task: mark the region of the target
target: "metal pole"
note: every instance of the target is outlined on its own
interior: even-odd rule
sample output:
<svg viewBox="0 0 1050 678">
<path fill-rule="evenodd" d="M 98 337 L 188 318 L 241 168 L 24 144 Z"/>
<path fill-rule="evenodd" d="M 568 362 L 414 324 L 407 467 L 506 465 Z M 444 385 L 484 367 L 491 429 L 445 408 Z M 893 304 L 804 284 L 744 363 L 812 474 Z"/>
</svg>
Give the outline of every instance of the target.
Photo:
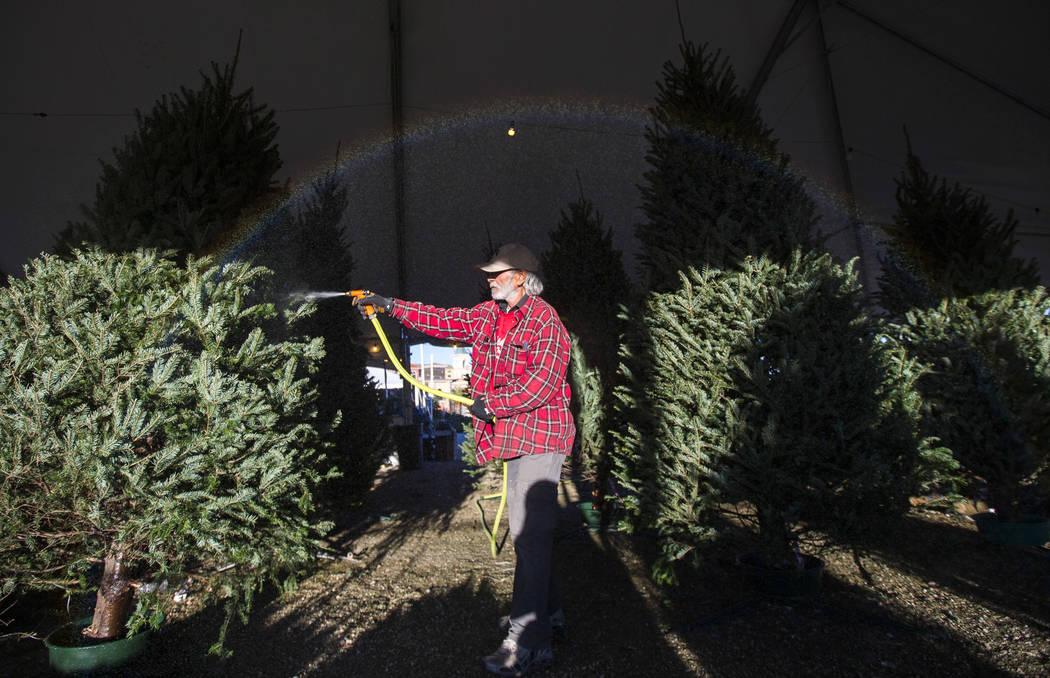
<svg viewBox="0 0 1050 678">
<path fill-rule="evenodd" d="M 788 46 L 791 33 L 794 29 L 803 8 L 808 0 L 796 0 L 788 12 L 773 42 L 768 50 L 765 58 L 754 78 L 748 92 L 747 96 L 750 102 L 754 102 L 762 88 L 765 84 L 776 61 Z"/>
<path fill-rule="evenodd" d="M 394 189 L 394 220 L 397 273 L 397 296 L 405 299 L 407 284 L 404 183 L 405 179 L 404 124 L 403 115 L 402 82 L 401 5 L 400 0 L 388 0 L 388 11 L 390 40 L 392 141 L 392 153 Z M 402 391 L 402 407 L 406 423 L 414 423 L 413 399 L 409 392 L 410 385 L 404 384 Z M 411 364 L 407 331 L 401 326 L 400 332 L 402 363 Z"/>
<path fill-rule="evenodd" d="M 817 14 L 818 32 L 820 49 L 822 54 L 833 117 L 835 121 L 837 148 L 848 207 L 848 211 L 854 247 L 858 261 L 859 275 L 865 290 L 869 294 L 876 289 L 877 281 L 872 278 L 863 250 L 863 240 L 860 234 L 862 226 L 856 201 L 840 112 L 838 105 L 828 51 L 821 9 L 819 0 L 813 0 Z"/>
<path fill-rule="evenodd" d="M 405 230 L 404 187 L 405 164 L 404 149 L 404 131 L 402 89 L 401 9 L 400 0 L 388 0 L 390 28 L 391 96 L 393 177 L 394 181 L 394 213 L 397 265 L 397 294 L 402 296 L 406 293 Z"/>
</svg>

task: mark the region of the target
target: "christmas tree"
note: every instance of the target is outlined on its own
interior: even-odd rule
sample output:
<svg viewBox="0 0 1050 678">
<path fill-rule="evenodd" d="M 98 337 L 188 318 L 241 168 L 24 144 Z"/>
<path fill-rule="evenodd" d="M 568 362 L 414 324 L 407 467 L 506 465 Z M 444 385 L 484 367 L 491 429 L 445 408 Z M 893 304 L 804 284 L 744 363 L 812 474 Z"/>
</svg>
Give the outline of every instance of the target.
<svg viewBox="0 0 1050 678">
<path fill-rule="evenodd" d="M 333 170 L 315 181 L 301 208 L 295 209 L 286 190 L 279 190 L 272 181 L 281 164 L 275 140 L 278 130 L 271 109 L 255 103 L 252 89 L 236 92 L 237 53 L 232 63 L 203 75 L 199 89 L 184 88 L 157 101 L 149 115 L 138 114 L 138 128 L 115 153 L 114 164 L 104 163 L 94 206 L 87 210 L 88 222 L 70 224 L 60 237 L 59 251 L 65 251 L 85 240 L 110 251 L 128 251 L 140 246 L 171 248 L 176 256 L 224 250 L 248 228 L 255 234 L 237 249 L 240 257 L 254 260 L 275 272 L 272 279 L 258 288 L 253 301 L 285 301 L 293 291 L 350 289 L 353 266 L 340 222 L 347 207 L 346 191 Z M 325 304 L 298 331 L 325 338 L 327 350 L 317 381 L 321 394 L 317 404 L 325 421 L 336 421 L 324 440 L 333 443 L 343 477 L 337 494 L 340 504 L 355 504 L 365 497 L 378 465 L 386 429 L 378 411 L 377 394 L 367 375 L 356 319 L 347 314 L 347 304 Z"/>
<path fill-rule="evenodd" d="M 651 292 L 667 293 L 680 287 L 682 271 L 707 268 L 734 269 L 751 254 L 766 252 L 776 260 L 788 259 L 795 244 L 813 244 L 816 240 L 810 233 L 815 222 L 815 208 L 796 181 L 786 180 L 781 170 L 788 158 L 778 155 L 777 144 L 754 102 L 737 85 L 731 64 L 719 53 L 685 40 L 680 47 L 681 64 L 666 62 L 646 136 L 650 146 L 646 157 L 650 166 L 641 189 L 646 220 L 634 229 L 640 243 L 642 287 Z M 662 471 L 659 462 L 643 447 L 630 443 L 657 435 L 657 412 L 664 404 L 656 399 L 650 382 L 660 360 L 677 359 L 656 354 L 651 329 L 645 322 L 648 301 L 628 310 L 619 356 L 619 391 L 617 402 L 618 478 L 632 489 L 635 526 L 653 525 L 660 493 L 652 485 Z M 778 196 L 777 188 L 788 191 Z"/>
<path fill-rule="evenodd" d="M 186 253 L 205 254 L 213 252 L 246 209 L 261 202 L 271 202 L 278 197 L 273 178 L 282 165 L 275 139 L 279 129 L 273 119 L 273 111 L 255 103 L 252 88 L 235 93 L 235 77 L 240 41 L 233 62 L 222 67 L 212 62 L 210 75 L 203 72 L 201 86 L 195 90 L 184 87 L 156 101 L 148 115 L 136 110 L 137 128 L 114 152 L 113 163 L 102 161 L 102 174 L 96 186 L 94 204 L 84 207 L 85 221 L 69 223 L 57 238 L 56 252 L 66 252 L 87 242 L 109 251 L 126 252 L 142 246 L 173 250 L 185 257 Z"/>
<path fill-rule="evenodd" d="M 727 57 L 687 41 L 680 48 L 682 64 L 665 63 L 655 106 L 650 109 L 651 124 L 646 128 L 648 169 L 640 186 L 646 220 L 635 228 L 641 247 L 640 261 L 643 286 L 648 290 L 668 291 L 679 286 L 678 272 L 691 266 L 729 268 L 749 255 L 764 254 L 778 261 L 787 261 L 796 247 L 810 248 L 819 245 L 821 238 L 812 232 L 816 223 L 815 208 L 800 180 L 788 171 L 788 157 L 777 150 L 777 143 L 755 104 L 737 84 Z"/>
<path fill-rule="evenodd" d="M 659 579 L 674 580 L 674 563 L 699 556 L 704 545 L 736 534 L 770 567 L 802 567 L 801 549 L 814 530 L 851 543 L 890 515 L 907 509 L 909 493 L 953 464 L 947 453 L 920 434 L 915 381 L 923 367 L 864 312 L 859 285 L 851 266 L 841 267 L 822 251 L 823 236 L 816 232 L 816 207 L 788 166 L 752 100 L 737 87 L 729 61 L 687 42 L 681 49 L 682 65 L 666 64 L 648 135 L 650 168 L 642 188 L 647 221 L 636 230 L 642 245 L 642 277 L 650 292 L 640 305 L 628 309 L 630 324 L 621 345 L 614 475 L 625 490 L 631 528 L 656 531 L 663 549 L 655 570 Z"/>
<path fill-rule="evenodd" d="M 931 366 L 918 383 L 926 403 L 924 425 L 929 434 L 939 437 L 961 464 L 971 495 L 987 490 L 989 503 L 1003 519 L 1016 520 L 1021 514 L 1044 512 L 1050 450 L 1050 364 L 1050 321 L 1045 289 L 1038 285 L 1039 277 L 1035 262 L 1014 257 L 1016 220 L 1010 211 L 1000 220 L 993 215 L 983 195 L 933 175 L 925 169 L 908 140 L 906 167 L 897 185 L 898 210 L 886 231 L 889 254 L 880 283 L 880 304 L 900 322 L 895 331 L 908 341 L 909 350 Z"/>
<path fill-rule="evenodd" d="M 549 233 L 552 248 L 541 255 L 542 270 L 545 278 L 544 297 L 554 306 L 573 339 L 573 350 L 569 376 L 573 397 L 572 407 L 577 423 L 579 446 L 588 471 L 595 475 L 595 506 L 601 504 L 607 484 L 609 471 L 608 443 L 605 425 L 612 407 L 612 391 L 617 363 L 618 340 L 623 328 L 618 315 L 620 305 L 626 303 L 631 292 L 621 253 L 613 247 L 611 229 L 603 228 L 601 215 L 584 195 L 581 187 L 580 196 L 563 210 L 558 227 Z"/>
<path fill-rule="evenodd" d="M 905 172 L 897 181 L 896 197 L 898 209 L 885 233 L 891 253 L 879 282 L 879 302 L 892 316 L 901 317 L 910 308 L 935 306 L 940 299 L 972 297 L 988 291 L 1032 288 L 1039 284 L 1039 272 L 1034 260 L 1023 260 L 1013 256 L 1017 221 L 1011 210 L 1000 220 L 992 214 L 985 197 L 957 183 L 951 183 L 928 173 L 915 153 L 908 138 Z"/>
<path fill-rule="evenodd" d="M 267 581 L 289 585 L 314 556 L 318 538 L 328 527 L 312 518 L 315 490 L 330 472 L 322 450 L 312 377 L 323 355 L 323 340 L 293 337 L 275 342 L 263 329 L 262 322 L 274 314 L 272 306 L 246 303 L 266 271 L 242 262 L 220 264 L 190 256 L 184 266 L 149 250 L 119 255 L 95 250 L 73 251 L 67 259 L 47 255 L 31 263 L 27 277 L 0 291 L 0 482 L 0 559 L 4 591 L 56 588 L 75 593 L 99 587 L 90 637 L 110 638 L 159 622 L 172 597 L 147 592 L 191 576 L 208 581 L 201 596 L 226 599 L 227 620 L 249 607 L 254 593 Z M 309 306 L 287 311 L 290 323 L 309 313 Z M 104 564 L 101 582 L 94 564 Z"/>
<path fill-rule="evenodd" d="M 601 504 L 609 476 L 609 464 L 607 418 L 611 405 L 608 399 L 606 384 L 597 368 L 591 366 L 582 348 L 580 338 L 570 333 L 572 346 L 568 377 L 572 394 L 571 406 L 577 427 L 576 440 L 585 469 L 594 478 L 594 504 L 596 508 Z"/>
<path fill-rule="evenodd" d="M 345 299 L 336 299 L 319 305 L 316 311 L 298 324 L 297 331 L 325 339 L 325 353 L 314 381 L 318 389 L 318 411 L 322 421 L 334 421 L 334 427 L 324 432 L 324 440 L 331 444 L 330 454 L 341 472 L 339 481 L 326 485 L 326 505 L 333 510 L 361 503 L 368 492 L 389 442 L 386 423 L 379 411 L 379 395 L 367 372 L 366 357 L 356 313 Z M 355 264 L 349 252 L 349 244 L 342 220 L 348 206 L 346 186 L 334 168 L 320 176 L 296 209 L 290 201 L 273 217 L 271 227 L 243 255 L 277 272 L 265 291 L 266 298 L 286 300 L 292 304 L 305 291 L 344 291 L 352 288 Z"/>
<path fill-rule="evenodd" d="M 813 530 L 840 540 L 856 539 L 888 516 L 907 510 L 908 498 L 922 480 L 918 470 L 951 463 L 944 453 L 918 437 L 919 400 L 912 385 L 922 366 L 908 358 L 895 340 L 879 331 L 878 321 L 862 312 L 860 287 L 851 268 L 842 269 L 826 254 L 798 254 L 787 266 L 764 257 L 743 260 L 740 270 L 691 270 L 675 292 L 651 295 L 642 313 L 649 339 L 643 406 L 629 386 L 619 391 L 630 407 L 648 406 L 649 422 L 644 429 L 631 425 L 620 437 L 622 454 L 617 458 L 616 477 L 630 491 L 629 508 L 659 534 L 663 553 L 655 568 L 659 578 L 674 580 L 673 564 L 682 558 L 698 556 L 702 544 L 718 536 L 730 518 L 752 528 L 748 542 L 768 566 L 802 566 L 798 556 Z"/>
<path fill-rule="evenodd" d="M 944 299 L 933 308 L 912 309 L 893 331 L 903 337 L 910 351 L 931 365 L 917 383 L 925 403 L 924 429 L 941 440 L 961 465 L 972 496 L 985 489 L 988 503 L 1003 520 L 1017 520 L 1024 514 L 1040 514 L 1046 511 L 1047 488 L 1050 481 L 1050 315 L 1050 297 L 1042 286 L 1033 289 L 995 290 L 964 298 Z"/>
<path fill-rule="evenodd" d="M 619 306 L 627 301 L 631 292 L 628 278 L 622 262 L 622 253 L 613 246 L 611 229 L 603 227 L 602 218 L 592 202 L 585 197 L 581 189 L 579 197 L 562 210 L 559 225 L 549 233 L 551 248 L 540 255 L 544 280 L 544 298 L 554 306 L 567 329 L 580 338 L 581 348 L 589 363 L 605 374 L 612 374 L 617 363 L 617 339 L 621 330 L 618 315 Z"/>
</svg>

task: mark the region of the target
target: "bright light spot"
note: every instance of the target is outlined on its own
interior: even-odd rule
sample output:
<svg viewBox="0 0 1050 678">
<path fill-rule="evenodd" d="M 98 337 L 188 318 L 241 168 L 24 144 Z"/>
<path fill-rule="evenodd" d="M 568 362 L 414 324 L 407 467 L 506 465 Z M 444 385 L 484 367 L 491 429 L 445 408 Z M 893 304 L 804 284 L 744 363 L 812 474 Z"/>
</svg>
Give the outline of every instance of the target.
<svg viewBox="0 0 1050 678">
<path fill-rule="evenodd" d="M 507 132 L 508 136 L 514 136 L 516 133 L 515 128 L 512 126 L 508 128 Z"/>
</svg>

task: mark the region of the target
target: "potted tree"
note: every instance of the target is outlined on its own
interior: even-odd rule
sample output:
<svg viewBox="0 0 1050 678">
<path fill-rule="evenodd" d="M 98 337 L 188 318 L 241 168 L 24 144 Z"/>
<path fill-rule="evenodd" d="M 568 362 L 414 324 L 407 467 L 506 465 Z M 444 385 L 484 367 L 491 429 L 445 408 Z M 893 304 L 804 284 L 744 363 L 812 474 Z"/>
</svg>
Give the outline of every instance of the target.
<svg viewBox="0 0 1050 678">
<path fill-rule="evenodd" d="M 92 643 L 119 639 L 159 625 L 172 597 L 157 594 L 161 580 L 176 581 L 190 574 L 209 580 L 201 596 L 226 599 L 227 619 L 244 610 L 265 580 L 291 582 L 313 555 L 317 538 L 327 527 L 312 520 L 314 490 L 327 475 L 314 414 L 314 392 L 308 374 L 323 355 L 322 341 L 287 336 L 286 324 L 267 321 L 275 315 L 273 306 L 246 302 L 265 270 L 240 262 L 221 264 L 191 257 L 183 266 L 149 249 L 120 255 L 77 250 L 69 260 L 45 255 L 0 294 L 0 560 L 5 591 L 56 588 L 73 593 L 98 588 L 94 614 L 81 635 Z M 302 306 L 285 314 L 288 323 L 311 310 Z M 213 649 L 220 652 L 225 624 Z"/>
<path fill-rule="evenodd" d="M 591 500 L 578 502 L 578 506 L 584 523 L 591 531 L 603 528 L 603 501 L 608 475 L 607 431 L 605 417 L 602 376 L 597 367 L 591 367 L 581 348 L 579 337 L 571 334 L 572 348 L 569 375 L 572 391 L 573 407 L 577 428 L 577 441 L 584 474 L 592 487 Z"/>
<path fill-rule="evenodd" d="M 926 171 L 907 138 L 906 168 L 897 182 L 897 212 L 885 231 L 892 250 L 880 278 L 879 304 L 900 324 L 896 331 L 931 369 L 917 382 L 927 406 L 923 421 L 927 432 L 940 438 L 962 466 L 971 494 L 987 489 L 987 501 L 994 511 L 976 517 L 980 531 L 996 541 L 1037 545 L 1050 540 L 1050 524 L 1045 519 L 1050 431 L 1050 304 L 1035 261 L 1015 256 L 1017 218 L 1009 211 L 1001 217 L 994 215 L 985 197 L 955 182 L 949 182 Z"/>
<path fill-rule="evenodd" d="M 980 482 L 987 491 L 987 504 L 994 510 L 974 516 L 980 532 L 994 542 L 1035 546 L 1050 542 L 1050 523 L 1046 516 L 1047 483 L 1050 477 L 1050 320 L 1047 314 L 1050 300 L 1044 287 L 1031 289 L 993 290 L 967 298 L 946 299 L 933 308 L 910 310 L 897 330 L 933 367 L 917 382 L 927 404 L 925 426 L 950 448 L 972 486 Z"/>
<path fill-rule="evenodd" d="M 727 58 L 687 42 L 681 46 L 681 64 L 666 63 L 647 134 L 649 165 L 641 189 L 645 221 L 638 225 L 640 276 L 650 294 L 624 335 L 618 392 L 616 477 L 624 489 L 632 527 L 657 530 L 662 546 L 655 575 L 674 581 L 674 564 L 698 556 L 704 546 L 738 533 L 762 572 L 805 572 L 814 562 L 805 551 L 807 536 L 818 531 L 844 541 L 885 521 L 886 515 L 908 509 L 908 496 L 922 479 L 922 470 L 950 463 L 950 456 L 918 435 L 918 399 L 912 386 L 921 366 L 905 354 L 896 337 L 882 335 L 879 322 L 864 313 L 857 274 L 834 263 L 824 251 L 817 206 L 762 118 L 753 92 L 740 88 Z"/>
<path fill-rule="evenodd" d="M 687 558 L 698 559 L 704 545 L 729 534 L 737 535 L 747 570 L 793 595 L 818 591 L 821 566 L 810 537 L 816 532 L 846 543 L 909 507 L 908 498 L 921 481 L 921 470 L 950 462 L 946 453 L 918 437 L 919 400 L 912 386 L 920 366 L 862 310 L 859 284 L 851 268 L 841 269 L 828 255 L 797 254 L 787 266 L 764 257 L 745 260 L 739 271 L 692 270 L 675 292 L 651 295 L 644 314 L 649 343 L 636 347 L 625 368 L 633 374 L 646 373 L 647 389 L 640 395 L 624 389 L 624 404 L 648 417 L 645 425 L 632 424 L 622 438 L 617 473 L 622 484 L 633 490 L 633 509 L 645 525 L 657 529 L 663 548 L 656 575 L 673 582 L 675 563 Z"/>
</svg>

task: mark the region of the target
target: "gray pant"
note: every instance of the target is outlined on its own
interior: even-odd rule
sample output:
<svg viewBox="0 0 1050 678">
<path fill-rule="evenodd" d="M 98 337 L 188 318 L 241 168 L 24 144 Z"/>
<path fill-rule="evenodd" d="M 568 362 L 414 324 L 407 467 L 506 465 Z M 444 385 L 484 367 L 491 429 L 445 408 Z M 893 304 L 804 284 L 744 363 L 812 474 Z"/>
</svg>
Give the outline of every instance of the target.
<svg viewBox="0 0 1050 678">
<path fill-rule="evenodd" d="M 550 614 L 561 609 L 562 601 L 553 566 L 553 535 L 557 520 L 557 493 L 561 466 L 567 456 L 551 453 L 518 457 L 506 462 L 507 480 L 507 505 L 510 535 L 516 554 L 516 561 L 510 617 L 511 623 L 508 637 L 515 639 L 522 647 L 533 649 L 549 646 L 551 635 Z"/>
</svg>

